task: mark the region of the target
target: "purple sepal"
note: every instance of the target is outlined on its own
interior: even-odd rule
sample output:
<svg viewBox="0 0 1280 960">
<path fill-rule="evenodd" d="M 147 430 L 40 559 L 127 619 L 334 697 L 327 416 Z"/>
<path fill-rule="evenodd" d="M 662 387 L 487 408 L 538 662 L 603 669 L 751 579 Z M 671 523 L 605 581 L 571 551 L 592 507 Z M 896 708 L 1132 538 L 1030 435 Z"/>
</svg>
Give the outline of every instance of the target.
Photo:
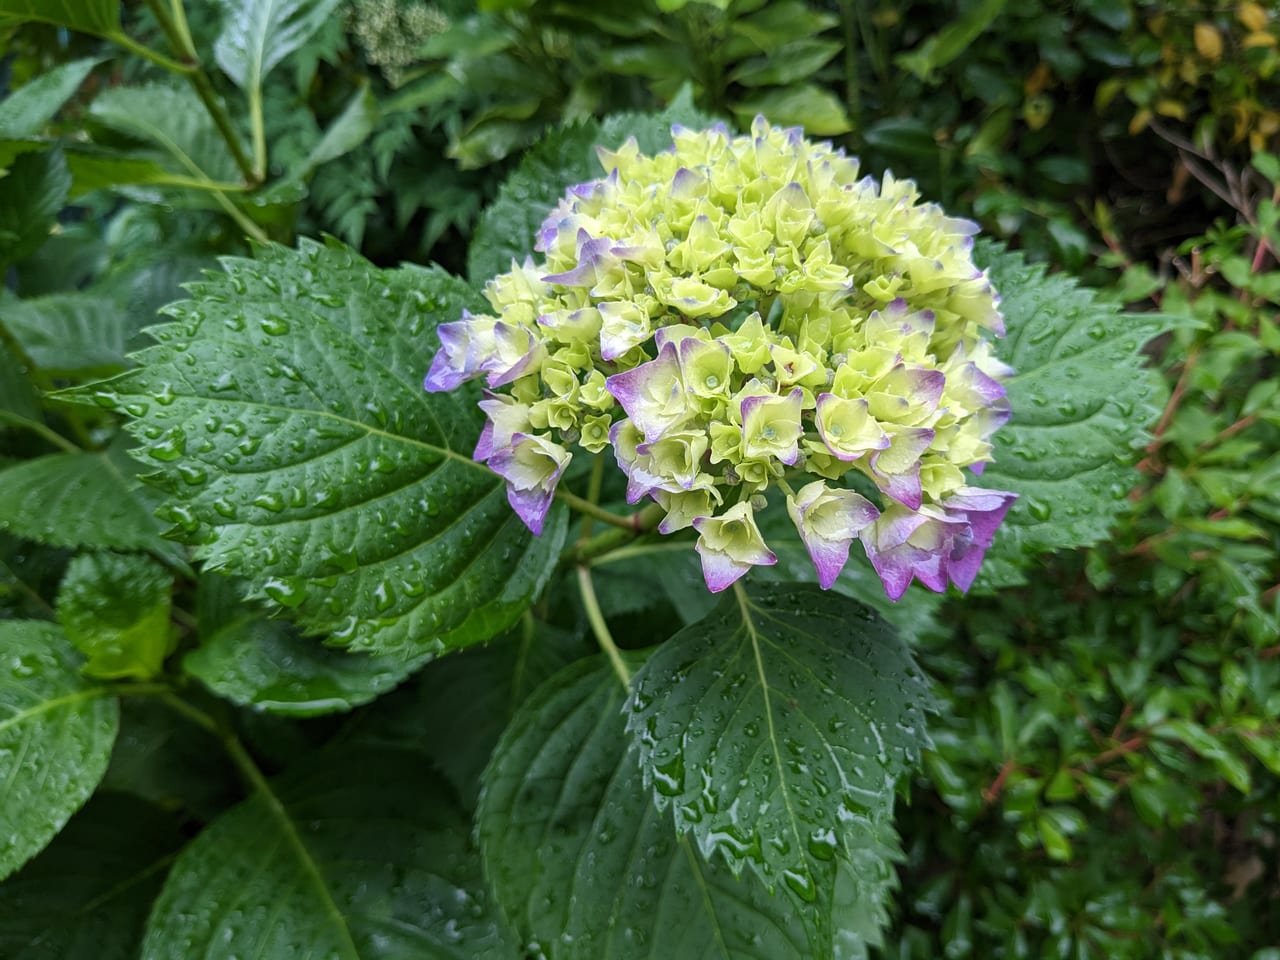
<svg viewBox="0 0 1280 960">
<path fill-rule="evenodd" d="M 508 501 L 515 512 L 533 534 L 540 535 L 560 478 L 571 457 L 566 451 L 540 437 L 517 433 L 510 445 L 494 452 L 488 462 L 489 468 L 506 480 Z M 555 456 L 557 450 L 563 455 Z"/>
<path fill-rule="evenodd" d="M 712 593 L 719 593 L 726 589 L 747 573 L 753 565 L 736 561 L 726 554 L 699 550 L 705 583 Z"/>
<path fill-rule="evenodd" d="M 482 463 L 491 458 L 498 448 L 494 445 L 494 430 L 492 421 L 486 419 L 473 453 L 472 459 Z"/>
<path fill-rule="evenodd" d="M 483 359 L 478 356 L 478 352 L 469 334 L 472 315 L 464 309 L 460 320 L 441 324 L 436 330 L 442 345 L 434 356 L 428 373 L 424 381 L 424 389 L 429 392 L 446 392 L 455 389 L 463 383 L 484 373 Z"/>
<path fill-rule="evenodd" d="M 667 341 L 659 351 L 657 357 L 634 368 L 607 378 L 605 387 L 623 408 L 629 418 L 643 434 L 647 442 L 655 441 L 671 426 L 683 418 L 687 412 L 683 403 L 684 389 L 675 343 Z"/>
<path fill-rule="evenodd" d="M 862 496 L 849 489 L 831 489 L 819 480 L 800 489 L 794 497 L 787 497 L 787 509 L 816 568 L 821 589 L 828 589 L 833 585 L 847 562 L 852 540 L 879 517 L 879 510 Z"/>
<path fill-rule="evenodd" d="M 891 507 L 862 537 L 866 551 L 890 598 L 896 600 L 902 596 L 913 577 L 935 592 L 943 592 L 949 582 L 963 592 L 969 589 L 1000 524 L 1017 494 L 980 488 L 962 487 L 948 498 L 912 514 L 901 507 Z"/>
<path fill-rule="evenodd" d="M 584 229 L 580 229 L 578 235 L 578 265 L 570 271 L 548 275 L 540 278 L 545 282 L 574 287 L 594 287 L 599 281 L 602 275 L 617 260 L 610 252 L 616 241 L 607 237 L 592 239 Z"/>
</svg>

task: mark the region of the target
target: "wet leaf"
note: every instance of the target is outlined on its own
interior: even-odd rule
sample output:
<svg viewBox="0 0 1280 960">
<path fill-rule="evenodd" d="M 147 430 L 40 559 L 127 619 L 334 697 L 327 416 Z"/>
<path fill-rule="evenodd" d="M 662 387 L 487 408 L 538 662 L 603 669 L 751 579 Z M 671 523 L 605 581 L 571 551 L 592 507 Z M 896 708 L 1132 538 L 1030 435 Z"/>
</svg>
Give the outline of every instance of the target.
<svg viewBox="0 0 1280 960">
<path fill-rule="evenodd" d="M 288 621 L 270 617 L 259 605 L 242 600 L 237 582 L 217 575 L 206 575 L 200 582 L 198 597 L 199 647 L 184 656 L 183 669 L 204 683 L 212 692 L 239 705 L 277 714 L 304 717 L 351 710 L 394 688 L 423 663 L 426 655 L 410 659 L 372 655 L 328 647 L 300 635 Z"/>
<path fill-rule="evenodd" d="M 821 917 L 830 910 L 837 864 L 824 863 L 820 905 L 799 910 L 784 896 L 773 897 L 753 874 L 737 877 L 722 863 L 706 861 L 688 838 L 678 837 L 669 815 L 650 802 L 633 750 L 629 750 L 620 711 L 626 693 L 602 657 L 577 662 L 541 685 L 523 706 L 501 740 L 486 774 L 477 824 L 481 847 L 499 905 L 522 938 L 549 960 L 595 960 L 606 956 L 626 960 L 787 960 L 832 955 L 832 933 Z"/>
<path fill-rule="evenodd" d="M 507 942 L 486 905 L 479 861 L 469 843 L 469 823 L 419 752 L 365 744 L 319 753 L 271 782 L 206 828 L 177 859 L 151 916 L 141 956 L 145 960 L 197 956 L 212 960 L 230 960 L 234 957 L 316 957 L 366 960 L 407 957 L 458 960 L 514 960 L 517 954 Z"/>
<path fill-rule="evenodd" d="M 1007 383 L 1013 417 L 994 436 L 996 461 L 985 469 L 980 485 L 1019 493 L 988 553 L 978 583 L 989 588 L 1023 582 L 1027 559 L 1050 551 L 1088 545 L 1104 540 L 1138 478 L 1133 468 L 1157 411 L 1151 403 L 1160 387 L 1139 351 L 1145 343 L 1171 326 L 1167 315 L 1122 313 L 1064 275 L 1046 276 L 1043 265 L 1028 265 L 1021 255 L 981 243 L 977 251 L 979 264 L 988 268 L 994 285 L 1000 293 L 1008 335 L 997 347 L 998 356 L 1016 370 Z"/>
<path fill-rule="evenodd" d="M 897 780 L 917 765 L 921 750 L 929 745 L 924 713 L 932 707 L 928 684 L 895 632 L 869 610 L 848 599 L 809 587 L 770 586 L 728 594 L 707 618 L 682 630 L 656 650 L 634 678 L 627 727 L 657 806 L 674 810 L 676 828 L 691 835 L 707 858 L 722 858 L 736 874 L 749 864 L 770 888 L 781 884 L 803 903 L 812 902 L 827 864 L 887 835 Z"/>
<path fill-rule="evenodd" d="M 145 919 L 163 880 L 165 869 L 184 840 L 175 820 L 146 801 L 124 794 L 100 793 L 93 797 L 44 851 L 19 872 L 0 885 L 0 955 L 13 960 L 131 960 L 137 957 Z"/>
<path fill-rule="evenodd" d="M 82 554 L 71 561 L 57 597 L 57 615 L 70 642 L 89 659 L 82 671 L 89 676 L 110 679 L 131 677 L 145 680 L 158 674 L 176 639 L 169 621 L 173 576 L 169 570 L 146 556 L 101 552 Z"/>
<path fill-rule="evenodd" d="M 0 531 L 56 546 L 75 547 L 85 546 L 130 550 L 148 550 L 170 557 L 177 556 L 177 545 L 160 538 L 161 524 L 151 515 L 155 494 L 143 487 L 136 477 L 137 467 L 125 452 L 124 437 L 103 452 L 54 454 L 25 461 L 0 471 Z"/>
<path fill-rule="evenodd" d="M 265 76 L 278 64 L 301 46 L 322 26 L 339 4 L 339 0 L 223 0 L 223 27 L 215 45 L 215 54 L 218 65 L 243 90 L 260 87 Z"/>
<path fill-rule="evenodd" d="M 167 308 L 175 322 L 151 331 L 159 343 L 136 355 L 140 368 L 75 394 L 133 415 L 129 427 L 144 443 L 136 454 L 158 471 L 149 477 L 169 495 L 159 513 L 185 538 L 196 542 L 207 569 L 246 577 L 251 595 L 287 612 L 311 633 L 328 633 L 339 645 L 412 659 L 484 641 L 513 623 L 549 576 L 564 536 L 565 512 L 554 510 L 541 537 L 533 538 L 509 507 L 501 479 L 470 458 L 483 420 L 474 390 L 428 395 L 420 385 L 435 346 L 434 326 L 477 304 L 474 292 L 439 269 L 379 270 L 335 241 L 326 247 L 307 241 L 296 251 L 276 246 L 259 247 L 256 260 L 225 260 L 225 274 L 190 286 L 194 299 Z"/>
<path fill-rule="evenodd" d="M 6 877 L 47 845 L 95 789 L 107 767 L 118 726 L 118 706 L 104 688 L 89 685 L 79 674 L 80 659 L 55 625 L 31 621 L 0 622 L 0 878 Z"/>
</svg>

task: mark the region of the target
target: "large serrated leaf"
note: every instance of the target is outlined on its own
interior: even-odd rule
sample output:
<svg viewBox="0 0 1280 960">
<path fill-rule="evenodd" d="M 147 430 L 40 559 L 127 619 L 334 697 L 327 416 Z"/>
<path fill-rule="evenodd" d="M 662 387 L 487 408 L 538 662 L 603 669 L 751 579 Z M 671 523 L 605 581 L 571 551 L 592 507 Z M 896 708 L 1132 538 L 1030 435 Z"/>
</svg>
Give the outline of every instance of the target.
<svg viewBox="0 0 1280 960">
<path fill-rule="evenodd" d="M 1049 551 L 1093 544 L 1106 537 L 1137 478 L 1133 466 L 1156 412 L 1150 401 L 1159 388 L 1158 377 L 1147 368 L 1140 348 L 1170 325 L 1170 317 L 1157 314 L 1123 314 L 1065 275 L 1046 275 L 1043 265 L 1030 265 L 1020 256 L 983 243 L 976 251 L 1000 295 L 1009 335 L 998 347 L 999 356 L 1016 370 L 1006 383 L 1013 416 L 994 436 L 995 460 L 982 474 L 981 485 L 1019 493 L 986 557 L 978 586 L 987 588 L 1023 582 L 1026 559 Z"/>
<path fill-rule="evenodd" d="M 8 876 L 49 843 L 97 786 L 106 769 L 118 726 L 118 706 L 104 688 L 89 685 L 79 675 L 79 658 L 54 625 L 32 621 L 0 622 L 0 879 Z"/>
<path fill-rule="evenodd" d="M 392 689 L 414 671 L 426 658 L 377 657 L 362 653 L 329 648 L 299 635 L 287 621 L 269 618 L 259 605 L 243 600 L 234 580 L 211 574 L 201 579 L 198 596 L 199 647 L 183 657 L 183 669 L 215 693 L 240 705 L 271 713 L 304 717 L 350 710 Z"/>
<path fill-rule="evenodd" d="M 178 858 L 152 913 L 142 951 L 143 960 L 313 957 L 328 960 L 376 960 L 413 957 L 429 960 L 513 960 L 517 956 L 486 909 L 478 858 L 470 848 L 468 823 L 420 753 L 365 744 L 321 753 L 260 790 L 208 827 Z"/>
<path fill-rule="evenodd" d="M 727 595 L 707 619 L 687 627 L 658 648 L 635 677 L 628 707 L 628 730 L 658 807 L 673 809 L 678 830 L 691 833 L 706 856 L 722 856 L 736 873 L 749 864 L 771 888 L 781 880 L 802 901 L 812 900 L 826 865 L 883 833 L 892 814 L 896 781 L 918 763 L 920 750 L 928 746 L 924 717 L 931 704 L 927 682 L 899 637 L 869 610 L 845 598 L 810 587 L 769 586 Z"/>
<path fill-rule="evenodd" d="M 735 877 L 723 863 L 707 862 L 650 801 L 618 713 L 626 694 L 602 657 L 577 662 L 539 687 L 518 713 L 499 744 L 485 776 L 477 827 L 486 866 L 499 906 L 537 955 L 554 960 L 713 960 L 788 960 L 831 956 L 830 901 L 800 910 L 786 897 L 773 897 L 754 876 Z M 823 879 L 834 886 L 835 862 L 829 862 Z"/>
<path fill-rule="evenodd" d="M 470 458 L 483 419 L 471 391 L 429 395 L 421 389 L 436 324 L 477 303 L 474 291 L 438 269 L 379 270 L 345 247 L 304 242 L 299 250 L 262 246 L 255 260 L 225 260 L 226 273 L 190 287 L 195 299 L 168 308 L 178 322 L 153 330 L 160 343 L 136 355 L 141 368 L 94 387 L 95 399 L 135 415 L 129 428 L 145 441 L 139 453 L 158 468 L 152 478 L 170 494 L 164 514 L 197 543 L 207 567 L 246 577 L 256 594 L 290 610 L 305 628 L 356 648 L 413 657 L 484 641 L 511 624 L 538 592 L 556 562 L 566 526 L 564 510 L 554 510 L 541 537 L 533 538 L 508 506 L 501 479 Z"/>
<path fill-rule="evenodd" d="M 146 550 L 169 557 L 178 557 L 177 545 L 160 537 L 161 525 L 151 514 L 155 495 L 138 483 L 136 465 L 125 452 L 122 439 L 104 451 L 54 454 L 29 460 L 0 471 L 0 531 L 43 543 L 67 547 L 100 547 L 124 550 Z"/>
<path fill-rule="evenodd" d="M 56 376 L 95 374 L 101 376 L 118 372 L 128 366 L 125 357 L 126 342 L 137 326 L 137 319 L 130 316 L 111 298 L 89 293 L 74 292 L 0 303 L 0 322 L 13 336 L 31 361 L 44 372 Z"/>
<path fill-rule="evenodd" d="M 97 793 L 42 853 L 18 873 L 0 885 L 0 956 L 13 960 L 137 960 L 144 921 L 163 880 L 164 871 L 183 839 L 175 820 L 147 802 L 126 794 Z"/>
<path fill-rule="evenodd" d="M 242 89 L 260 88 L 263 79 L 276 65 L 306 42 L 309 37 L 323 25 L 339 4 L 339 0 L 223 0 L 223 28 L 215 44 L 215 55 L 218 65 Z"/>
</svg>

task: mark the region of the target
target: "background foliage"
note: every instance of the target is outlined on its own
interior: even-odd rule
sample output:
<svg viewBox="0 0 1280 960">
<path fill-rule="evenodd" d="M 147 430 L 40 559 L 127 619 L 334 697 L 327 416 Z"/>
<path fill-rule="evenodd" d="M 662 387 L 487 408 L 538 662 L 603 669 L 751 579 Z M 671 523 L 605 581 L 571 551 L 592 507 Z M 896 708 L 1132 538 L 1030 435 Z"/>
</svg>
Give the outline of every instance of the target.
<svg viewBox="0 0 1280 960">
<path fill-rule="evenodd" d="M 0 956 L 284 956 L 287 947 L 329 956 L 762 956 L 1243 958 L 1280 957 L 1280 376 L 1280 160 L 1280 9 L 1273 3 L 736 0 L 716 3 L 228 0 L 224 3 L 0 0 L 0 267 L 0 876 Z M 753 635 L 749 614 L 691 589 L 688 544 L 639 543 L 594 567 L 600 603 L 625 657 L 611 669 L 586 637 L 587 614 L 555 561 L 583 530 L 558 513 L 540 542 L 525 537 L 493 483 L 467 465 L 469 401 L 417 392 L 428 327 L 475 299 L 471 286 L 523 253 L 538 210 L 591 170 L 591 145 L 635 135 L 657 150 L 670 120 L 746 122 L 757 112 L 843 143 L 873 173 L 889 167 L 1020 253 L 987 252 L 998 275 L 1030 283 L 1024 333 L 1010 336 L 1016 411 L 990 482 L 1023 492 L 972 596 L 877 601 L 878 584 L 847 574 L 837 591 L 874 606 L 911 646 L 860 651 L 890 677 L 886 703 L 926 674 L 929 737 L 905 735 L 898 804 L 863 810 L 841 857 L 823 857 L 828 820 L 853 807 L 814 794 L 794 850 L 752 850 L 691 775 L 737 745 L 663 727 L 663 702 L 716 688 L 700 657 L 731 663 Z M 313 632 L 361 649 L 406 654 L 425 623 L 450 656 L 377 658 L 320 645 Z M 786 721 L 751 684 L 735 694 L 759 719 Z M 751 803 L 769 807 L 793 775 L 753 781 Z M 803 551 L 780 545 L 778 579 L 803 579 Z M 319 341 L 289 325 L 298 304 L 323 320 Z M 406 591 L 412 564 L 440 572 L 426 592 Z M 1088 408 L 1063 409 L 1081 375 L 1095 386 Z M 522 575 L 497 595 L 484 572 L 518 566 Z M 817 723 L 797 740 L 797 764 L 823 743 Z M 681 688 L 661 683 L 673 658 L 690 674 Z M 820 619 L 823 599 L 780 594 Z M 173 301 L 157 340 L 140 333 Z"/>
</svg>

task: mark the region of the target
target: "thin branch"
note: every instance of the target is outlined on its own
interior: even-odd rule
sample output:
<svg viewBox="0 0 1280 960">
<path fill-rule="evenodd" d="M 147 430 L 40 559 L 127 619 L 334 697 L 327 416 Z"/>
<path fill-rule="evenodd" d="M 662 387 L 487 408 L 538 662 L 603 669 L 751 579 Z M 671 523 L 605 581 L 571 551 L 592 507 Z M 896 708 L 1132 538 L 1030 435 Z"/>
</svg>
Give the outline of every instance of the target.
<svg viewBox="0 0 1280 960">
<path fill-rule="evenodd" d="M 591 628 L 601 649 L 606 653 L 616 674 L 625 688 L 629 689 L 631 676 L 609 631 L 598 602 L 591 576 L 590 568 L 584 564 L 577 568 L 578 579 L 583 602 Z"/>
<path fill-rule="evenodd" d="M 192 61 L 184 72 L 224 140 L 241 174 L 247 182 L 256 185 L 262 181 L 262 177 L 257 176 L 254 166 L 241 143 L 228 114 L 217 95 L 208 76 L 200 65 L 185 23 L 185 15 L 179 2 L 175 2 L 173 9 L 183 17 L 179 22 L 165 10 L 160 0 L 147 0 L 148 6 L 171 46 Z"/>
</svg>

